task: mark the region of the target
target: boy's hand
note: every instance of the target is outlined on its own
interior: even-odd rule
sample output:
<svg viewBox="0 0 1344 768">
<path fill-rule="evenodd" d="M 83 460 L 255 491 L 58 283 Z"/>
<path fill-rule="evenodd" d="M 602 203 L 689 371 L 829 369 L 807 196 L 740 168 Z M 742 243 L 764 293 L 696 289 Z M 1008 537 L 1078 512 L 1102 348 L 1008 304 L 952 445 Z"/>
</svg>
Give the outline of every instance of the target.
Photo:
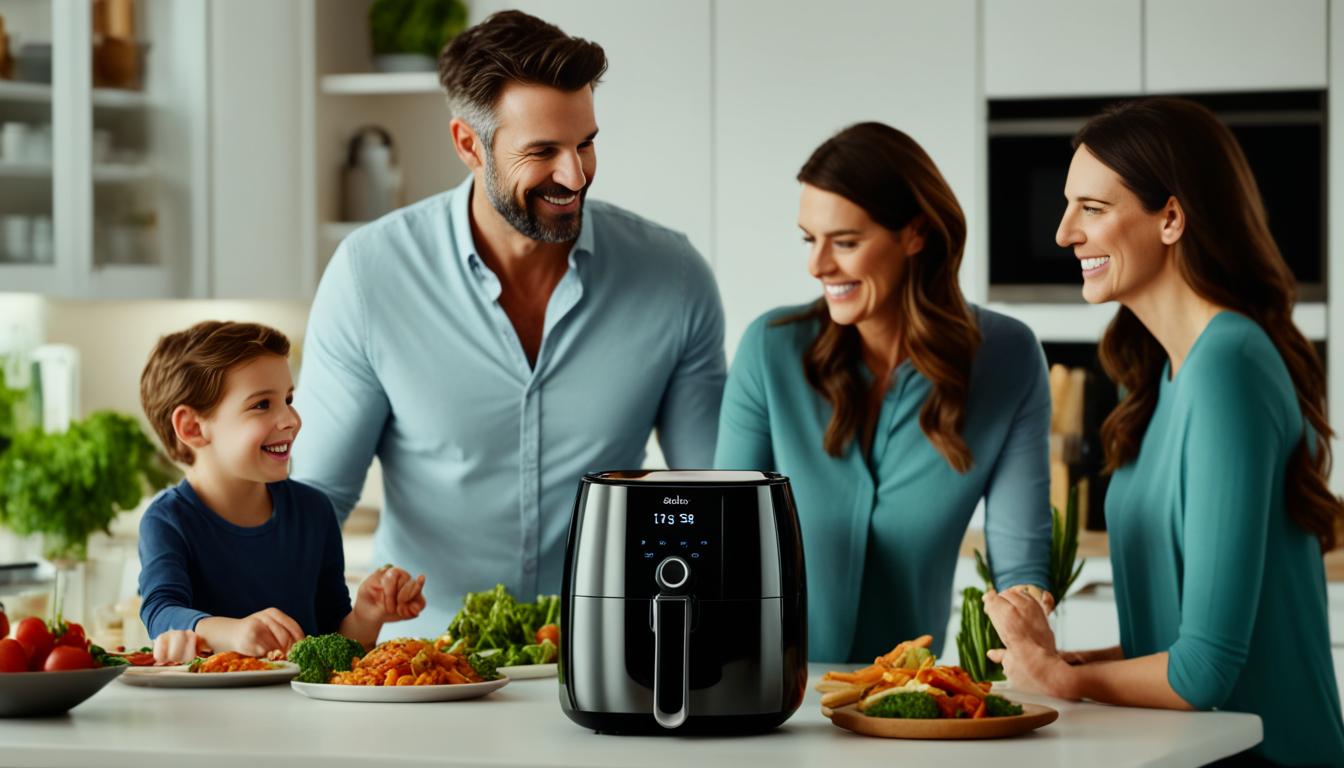
<svg viewBox="0 0 1344 768">
<path fill-rule="evenodd" d="M 202 636 L 193 631 L 187 630 L 175 630 L 162 633 L 155 638 L 153 649 L 154 661 L 160 664 L 176 662 L 185 663 L 191 661 L 200 655 L 205 655 L 210 649 Z"/>
<path fill-rule="evenodd" d="M 362 621 L 379 623 L 409 619 L 419 615 L 426 604 L 422 591 L 425 580 L 424 574 L 413 579 L 405 570 L 388 565 L 374 572 L 361 583 L 356 596 L 356 603 L 353 610 Z"/>
<path fill-rule="evenodd" d="M 210 640 L 210 645 L 217 650 L 232 651 L 255 657 L 263 657 L 273 651 L 287 652 L 293 644 L 304 637 L 304 632 L 296 621 L 273 606 L 240 619 L 213 617 L 201 620 L 197 626 L 198 633 Z"/>
</svg>

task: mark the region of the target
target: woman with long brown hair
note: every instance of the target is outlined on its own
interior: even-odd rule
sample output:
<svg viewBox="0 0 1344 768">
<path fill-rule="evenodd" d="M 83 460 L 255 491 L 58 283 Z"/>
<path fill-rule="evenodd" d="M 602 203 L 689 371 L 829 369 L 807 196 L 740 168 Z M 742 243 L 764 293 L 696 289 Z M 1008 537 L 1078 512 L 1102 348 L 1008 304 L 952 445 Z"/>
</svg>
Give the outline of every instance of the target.
<svg viewBox="0 0 1344 768">
<path fill-rule="evenodd" d="M 961 541 L 979 500 L 986 500 L 986 538 L 997 585 L 1048 587 L 1048 463 L 1049 393 L 1043 352 L 1030 330 L 1015 320 L 967 304 L 956 281 L 967 230 L 960 205 L 931 159 L 911 137 L 882 123 L 861 123 L 842 131 L 819 146 L 797 176 L 802 185 L 799 224 L 809 248 L 808 270 L 821 284 L 823 298 L 807 306 L 776 309 L 758 319 L 745 331 L 729 376 L 721 412 L 716 465 L 722 468 L 773 470 L 790 475 L 797 500 L 807 562 L 809 657 L 821 661 L 869 661 L 903 639 L 933 634 L 935 652 L 941 649 L 950 611 L 952 581 Z"/>
<path fill-rule="evenodd" d="M 1086 301 L 1122 304 L 1100 344 L 1103 366 L 1127 394 L 1101 430 L 1112 479 L 1105 506 L 1121 630 L 1120 647 L 1061 656 L 1039 609 L 1014 595 L 987 595 L 986 608 L 1007 647 L 1002 659 L 1013 683 L 1057 696 L 1147 707 L 1236 710 L 1261 716 L 1265 741 L 1243 760 L 1295 765 L 1344 765 L 1344 727 L 1331 657 L 1322 553 L 1333 548 L 1343 506 L 1326 485 L 1331 458 L 1321 362 L 1292 320 L 1294 281 L 1269 232 L 1259 193 L 1239 145 L 1228 129 L 1205 107 L 1176 98 L 1153 98 L 1117 105 L 1091 121 L 1076 136 L 1057 241 L 1080 259 Z"/>
</svg>

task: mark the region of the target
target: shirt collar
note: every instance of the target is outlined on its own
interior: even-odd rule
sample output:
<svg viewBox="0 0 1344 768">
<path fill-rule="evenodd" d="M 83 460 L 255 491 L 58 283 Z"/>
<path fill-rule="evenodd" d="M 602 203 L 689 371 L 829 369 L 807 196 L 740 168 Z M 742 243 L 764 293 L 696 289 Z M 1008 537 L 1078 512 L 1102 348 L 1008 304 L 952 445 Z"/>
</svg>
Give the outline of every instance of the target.
<svg viewBox="0 0 1344 768">
<path fill-rule="evenodd" d="M 478 254 L 471 229 L 470 218 L 470 206 L 474 177 L 469 174 L 465 180 L 454 189 L 450 210 L 451 234 L 458 257 L 467 268 L 484 266 Z M 592 209 L 585 198 L 583 209 L 583 226 L 568 256 L 568 263 L 571 268 L 577 268 L 576 254 L 582 253 L 591 255 L 594 251 L 595 238 L 593 232 Z"/>
</svg>

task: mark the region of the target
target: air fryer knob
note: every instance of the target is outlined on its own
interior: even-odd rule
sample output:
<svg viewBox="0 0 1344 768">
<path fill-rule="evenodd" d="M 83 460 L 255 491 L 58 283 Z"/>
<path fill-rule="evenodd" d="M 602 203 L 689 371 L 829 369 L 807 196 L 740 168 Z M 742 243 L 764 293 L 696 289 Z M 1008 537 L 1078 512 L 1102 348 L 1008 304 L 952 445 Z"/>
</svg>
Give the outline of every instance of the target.
<svg viewBox="0 0 1344 768">
<path fill-rule="evenodd" d="M 670 556 L 658 564 L 655 573 L 655 580 L 660 589 L 666 592 L 676 593 L 681 591 L 689 584 L 691 573 L 689 564 L 680 557 Z"/>
</svg>

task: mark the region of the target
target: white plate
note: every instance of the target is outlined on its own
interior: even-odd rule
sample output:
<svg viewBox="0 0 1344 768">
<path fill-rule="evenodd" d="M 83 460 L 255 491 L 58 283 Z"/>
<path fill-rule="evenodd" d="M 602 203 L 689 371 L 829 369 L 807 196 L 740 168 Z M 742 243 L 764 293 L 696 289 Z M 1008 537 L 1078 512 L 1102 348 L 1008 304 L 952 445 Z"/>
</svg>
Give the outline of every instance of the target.
<svg viewBox="0 0 1344 768">
<path fill-rule="evenodd" d="M 514 680 L 551 677 L 557 676 L 558 663 L 550 663 L 548 664 L 524 665 L 514 665 L 499 667 L 498 672 Z"/>
<path fill-rule="evenodd" d="M 291 681 L 292 688 L 310 698 L 331 701 L 373 702 L 378 703 L 402 703 L 448 701 L 478 698 L 499 689 L 511 681 L 509 677 L 502 677 L 496 680 L 477 683 L 412 686 L 374 686 L 326 684 Z"/>
<path fill-rule="evenodd" d="M 270 662 L 279 666 L 273 670 L 207 673 L 193 673 L 186 671 L 186 666 L 168 667 L 129 667 L 118 679 L 129 685 L 166 688 L 207 688 L 253 686 L 285 683 L 299 673 L 299 667 L 291 662 Z"/>
</svg>

